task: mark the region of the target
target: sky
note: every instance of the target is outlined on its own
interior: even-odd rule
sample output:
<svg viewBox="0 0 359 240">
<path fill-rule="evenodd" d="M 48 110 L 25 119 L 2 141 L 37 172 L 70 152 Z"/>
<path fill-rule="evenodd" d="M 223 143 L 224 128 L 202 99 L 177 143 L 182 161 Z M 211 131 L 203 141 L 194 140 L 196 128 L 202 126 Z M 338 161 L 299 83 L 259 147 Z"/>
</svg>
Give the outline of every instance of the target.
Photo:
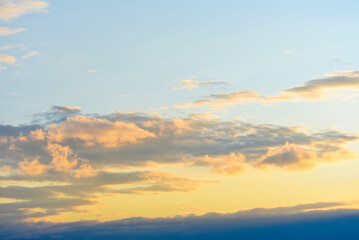
<svg viewBox="0 0 359 240">
<path fill-rule="evenodd" d="M 358 21 L 358 2 L 349 0 L 287 1 L 176 0 L 90 1 L 0 0 L 0 226 L 0 236 L 5 239 L 39 238 L 44 239 L 84 235 L 89 228 L 99 229 L 92 239 L 104 239 L 100 232 L 131 226 L 128 231 L 113 232 L 115 237 L 132 235 L 144 240 L 149 230 L 158 240 L 164 223 L 171 239 L 186 238 L 175 231 L 182 222 L 183 232 L 192 233 L 193 220 L 199 229 L 192 239 L 208 239 L 208 224 L 219 227 L 213 236 L 244 237 L 260 240 L 281 231 L 285 240 L 294 227 L 288 223 L 299 223 L 302 233 L 309 234 L 314 231 L 309 225 L 317 225 L 316 234 L 324 229 L 333 229 L 323 239 L 342 233 L 335 223 L 346 221 L 354 230 L 359 212 L 359 134 L 357 106 L 359 102 Z M 269 219 L 278 219 L 276 228 Z M 17 228 L 23 229 L 22 236 L 17 233 Z M 146 231 L 142 236 L 136 229 Z M 241 224 L 250 221 L 252 225 Z"/>
</svg>

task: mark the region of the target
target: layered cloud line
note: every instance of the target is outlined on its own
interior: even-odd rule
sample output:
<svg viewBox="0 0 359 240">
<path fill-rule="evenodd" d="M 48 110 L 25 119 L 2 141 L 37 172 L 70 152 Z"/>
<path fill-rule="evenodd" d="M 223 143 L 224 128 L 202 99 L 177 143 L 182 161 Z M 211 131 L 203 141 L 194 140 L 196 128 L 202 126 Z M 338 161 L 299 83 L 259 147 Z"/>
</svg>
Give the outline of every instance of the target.
<svg viewBox="0 0 359 240">
<path fill-rule="evenodd" d="M 349 239 L 356 239 L 359 215 L 358 210 L 349 209 L 334 209 L 345 205 L 345 203 L 337 202 L 320 202 L 293 206 L 273 208 L 260 208 L 224 214 L 216 213 L 208 213 L 204 215 L 175 216 L 164 218 L 132 218 L 115 221 L 103 222 L 85 221 L 66 223 L 31 223 L 3 224 L 0 228 L 0 237 L 15 239 L 51 239 L 55 238 L 66 239 L 146 239 L 258 239 Z M 325 210 L 329 208 L 335 208 L 332 210 Z"/>
<path fill-rule="evenodd" d="M 190 103 L 178 104 L 173 106 L 173 108 L 212 107 L 210 108 L 215 108 L 252 103 L 258 103 L 267 104 L 288 101 L 312 101 L 327 100 L 333 97 L 345 98 L 357 96 L 359 88 L 359 71 L 345 71 L 341 72 L 337 72 L 329 74 L 317 79 L 309 81 L 301 85 L 291 88 L 283 90 L 278 95 L 266 96 L 254 91 L 242 91 L 229 93 L 213 94 Z"/>
<path fill-rule="evenodd" d="M 181 89 L 190 90 L 195 89 L 201 87 L 208 87 L 212 89 L 217 88 L 221 86 L 225 86 L 232 83 L 233 82 L 221 81 L 207 80 L 203 80 L 185 79 L 187 80 L 183 80 L 176 82 L 177 83 L 175 84 L 179 86 L 173 89 Z"/>
<path fill-rule="evenodd" d="M 335 162 L 357 158 L 357 153 L 349 150 L 346 145 L 359 140 L 357 135 L 330 129 L 319 131 L 311 131 L 298 126 L 290 127 L 234 121 L 225 122 L 194 113 L 186 118 L 166 118 L 156 115 L 137 113 L 127 113 L 117 112 L 106 115 L 82 114 L 80 107 L 54 106 L 50 110 L 34 115 L 35 121 L 31 124 L 25 124 L 20 126 L 0 125 L 0 181 L 2 185 L 0 192 L 0 198 L 11 200 L 1 204 L 0 221 L 13 221 L 45 218 L 71 212 L 84 211 L 83 207 L 98 204 L 101 194 L 115 196 L 119 194 L 151 194 L 171 192 L 184 192 L 193 191 L 207 184 L 214 184 L 219 182 L 199 177 L 195 178 L 186 177 L 166 171 L 159 171 L 164 166 L 178 166 L 226 176 L 242 174 L 250 167 L 260 172 L 262 168 L 274 167 L 290 171 L 301 171 L 315 168 L 318 164 Z M 37 183 L 31 187 L 22 183 Z"/>
</svg>

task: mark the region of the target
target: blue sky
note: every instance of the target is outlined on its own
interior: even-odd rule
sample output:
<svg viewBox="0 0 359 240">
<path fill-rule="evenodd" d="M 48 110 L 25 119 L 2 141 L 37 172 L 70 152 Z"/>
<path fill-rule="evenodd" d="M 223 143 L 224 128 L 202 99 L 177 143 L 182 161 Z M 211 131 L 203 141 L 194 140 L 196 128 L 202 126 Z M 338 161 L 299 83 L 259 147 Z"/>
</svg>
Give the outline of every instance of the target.
<svg viewBox="0 0 359 240">
<path fill-rule="evenodd" d="M 2 45 L 21 44 L 39 52 L 39 56 L 23 61 L 3 72 L 1 111 L 7 113 L 3 121 L 19 124 L 29 114 L 46 110 L 49 105 L 70 105 L 81 106 L 86 112 L 133 111 L 149 111 L 153 108 L 159 109 L 164 106 L 176 104 L 217 92 L 219 90 L 191 91 L 172 91 L 175 82 L 195 77 L 199 79 L 234 82 L 221 91 L 228 92 L 244 90 L 252 90 L 267 94 L 275 94 L 280 91 L 335 71 L 352 70 L 357 67 L 356 56 L 358 31 L 355 27 L 357 17 L 355 9 L 356 3 L 352 1 L 339 2 L 333 1 L 253 1 L 249 2 L 239 1 L 197 1 L 193 2 L 179 1 L 155 1 L 151 2 L 135 1 L 111 1 L 107 4 L 76 1 L 70 7 L 67 3 L 51 2 L 45 13 L 25 15 L 18 19 L 5 22 L 8 27 L 24 27 L 28 31 L 2 38 Z M 231 111 L 230 117 L 246 113 L 264 117 L 275 123 L 281 120 L 283 114 L 261 106 L 240 106 Z M 19 48 L 7 52 L 20 56 L 27 52 Z M 291 112 L 292 118 L 307 122 L 311 120 Z M 309 107 L 310 113 L 323 108 L 320 103 Z M 348 102 L 344 107 L 349 111 L 356 103 Z M 298 109 L 308 109 L 308 104 L 299 104 Z M 279 107 L 281 112 L 292 108 L 284 105 Z M 340 111 L 344 105 L 337 106 L 333 105 Z M 90 75 L 89 70 L 98 70 Z"/>
</svg>

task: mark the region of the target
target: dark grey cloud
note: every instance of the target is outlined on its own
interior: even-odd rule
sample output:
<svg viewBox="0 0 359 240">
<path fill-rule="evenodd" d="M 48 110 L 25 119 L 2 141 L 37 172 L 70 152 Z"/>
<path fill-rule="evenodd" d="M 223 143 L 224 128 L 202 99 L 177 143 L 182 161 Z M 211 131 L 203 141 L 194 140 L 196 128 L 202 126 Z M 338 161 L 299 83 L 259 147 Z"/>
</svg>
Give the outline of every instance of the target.
<svg viewBox="0 0 359 240">
<path fill-rule="evenodd" d="M 38 113 L 32 114 L 32 122 L 36 124 L 46 124 L 54 122 L 59 122 L 64 121 L 67 117 L 76 115 L 80 113 L 81 112 L 81 108 L 80 107 L 60 106 L 52 106 L 49 110 Z"/>
<path fill-rule="evenodd" d="M 254 240 L 261 239 L 326 239 L 357 239 L 357 232 L 359 216 L 358 210 L 347 209 L 335 210 L 319 210 L 331 207 L 339 207 L 346 204 L 339 202 L 323 202 L 268 209 L 254 209 L 225 214 L 211 213 L 199 216 L 192 215 L 161 218 L 132 218 L 115 221 L 105 222 L 85 221 L 81 222 L 61 223 L 56 224 L 43 222 L 33 223 L 3 224 L 0 228 L 0 238 L 24 239 L 28 238 L 39 239 L 51 239 L 55 238 L 66 239 L 250 239 Z"/>
</svg>

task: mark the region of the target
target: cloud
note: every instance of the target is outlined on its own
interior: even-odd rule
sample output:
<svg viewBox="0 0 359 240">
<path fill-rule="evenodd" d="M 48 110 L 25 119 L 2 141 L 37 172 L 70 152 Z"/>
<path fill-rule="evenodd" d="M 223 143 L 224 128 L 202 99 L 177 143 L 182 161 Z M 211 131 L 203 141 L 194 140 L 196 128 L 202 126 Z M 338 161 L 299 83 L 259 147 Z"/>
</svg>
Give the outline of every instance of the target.
<svg viewBox="0 0 359 240">
<path fill-rule="evenodd" d="M 342 72 L 338 72 L 329 74 L 317 79 L 309 81 L 301 85 L 281 91 L 278 95 L 266 96 L 254 91 L 241 91 L 229 93 L 212 94 L 190 103 L 178 104 L 173 105 L 172 108 L 191 108 L 198 107 L 221 108 L 236 105 L 243 105 L 251 103 L 271 104 L 273 103 L 293 101 L 321 101 L 336 98 L 346 99 L 358 95 L 359 87 L 359 71 L 346 71 Z M 345 94 L 338 92 L 340 91 L 345 91 Z M 356 94 L 348 94 L 353 93 L 354 90 Z M 163 108 L 168 110 L 168 107 Z"/>
<path fill-rule="evenodd" d="M 1 74 L 2 70 L 7 69 L 7 67 L 0 65 L 0 72 Z"/>
<path fill-rule="evenodd" d="M 81 108 L 79 107 L 61 106 L 54 106 L 53 105 L 52 110 L 57 113 L 71 114 L 75 114 L 80 112 L 81 110 Z"/>
<path fill-rule="evenodd" d="M 108 148 L 118 147 L 127 144 L 134 144 L 145 138 L 152 138 L 156 136 L 154 134 L 139 127 L 135 123 L 119 122 L 121 121 L 112 122 L 105 119 L 93 118 L 88 118 L 84 116 L 79 116 L 75 117 L 69 117 L 63 122 L 57 125 L 50 125 L 48 132 L 48 140 L 56 142 L 61 142 L 67 139 L 79 139 L 85 142 L 86 145 L 91 146 L 98 144 Z"/>
<path fill-rule="evenodd" d="M 359 71 L 346 71 L 344 72 L 338 72 L 330 74 L 321 78 L 309 81 L 301 85 L 282 91 L 282 93 L 290 95 L 297 96 L 311 100 L 316 100 L 323 99 L 328 96 L 324 95 L 330 91 L 339 90 L 346 90 L 348 91 L 359 90 Z"/>
<path fill-rule="evenodd" d="M 265 96 L 253 91 L 242 91 L 238 92 L 228 93 L 215 94 L 207 96 L 205 99 L 198 100 L 194 102 L 190 103 L 180 104 L 174 105 L 173 108 L 184 108 L 201 107 L 205 106 L 209 107 L 216 108 L 234 105 L 243 105 L 249 103 L 273 103 L 283 101 L 290 101 L 294 99 L 290 96 Z"/>
<path fill-rule="evenodd" d="M 283 53 L 287 54 L 291 54 L 295 52 L 295 50 L 291 49 L 285 49 L 284 48 Z"/>
<path fill-rule="evenodd" d="M 280 147 L 275 149 L 271 149 L 261 158 L 259 166 L 266 166 L 270 165 L 285 168 L 289 170 L 304 170 L 312 168 L 319 162 L 333 162 L 356 158 L 357 156 L 356 154 L 346 149 L 339 149 L 335 151 L 329 152 L 325 152 L 321 154 L 314 150 L 300 147 L 295 144 L 291 144 L 287 142 L 286 144 Z"/>
<path fill-rule="evenodd" d="M 153 218 L 147 218 L 139 217 L 107 222 L 87 221 L 64 223 L 54 223 L 44 222 L 30 223 L 2 224 L 0 228 L 0 237 L 16 239 L 32 238 L 43 239 L 59 238 L 64 239 L 127 239 L 131 238 L 148 240 L 153 239 L 237 239 L 291 239 L 295 240 L 304 239 L 356 239 L 359 217 L 358 210 L 346 209 L 324 210 L 328 208 L 337 208 L 347 205 L 341 202 L 318 202 L 284 207 L 270 208 L 260 208 L 240 211 L 233 213 L 209 213 L 202 215 L 194 215 Z M 78 202 L 78 204 L 85 204 L 85 202 Z"/>
<path fill-rule="evenodd" d="M 1 62 L 4 63 L 11 64 L 15 64 L 16 62 L 16 61 L 15 57 L 8 55 L 4 55 L 0 54 L 0 64 Z"/>
<path fill-rule="evenodd" d="M 160 116 L 137 113 L 112 113 L 112 114 L 94 117 L 89 115 L 68 116 L 60 119 L 55 118 L 53 122 L 46 122 L 42 125 L 24 125 L 20 128 L 7 125 L 0 125 L 0 158 L 10 160 L 6 164 L 14 167 L 18 167 L 18 159 L 38 159 L 43 164 L 51 165 L 52 158 L 48 147 L 69 148 L 67 152 L 71 158 L 65 161 L 71 162 L 75 159 L 87 160 L 101 168 L 112 167 L 147 167 L 149 162 L 156 165 L 167 164 L 178 164 L 211 168 L 214 173 L 225 174 L 240 174 L 246 167 L 256 165 L 260 158 L 268 165 L 281 166 L 287 169 L 298 165 L 298 161 L 302 164 L 304 153 L 315 152 L 316 158 L 309 158 L 308 164 L 314 166 L 323 162 L 334 162 L 354 158 L 356 154 L 348 150 L 345 145 L 358 140 L 358 135 L 345 133 L 332 129 L 320 131 L 313 131 L 297 126 L 288 127 L 265 124 L 255 124 L 244 121 L 238 122 L 234 121 L 224 122 L 206 115 L 195 117 L 167 119 Z M 288 157 L 287 161 L 273 161 L 281 157 L 280 153 Z"/>
<path fill-rule="evenodd" d="M 0 1 L 0 21 L 7 21 L 18 18 L 19 17 L 25 14 L 36 12 L 42 12 L 48 7 L 48 3 L 47 3 L 43 1 L 23 0 L 4 0 Z"/>
<path fill-rule="evenodd" d="M 221 81 L 216 81 L 212 80 L 208 81 L 194 80 L 182 80 L 175 83 L 180 87 L 174 89 L 182 89 L 191 90 L 195 88 L 204 87 L 216 88 L 220 86 L 231 84 L 233 82 Z"/>
<path fill-rule="evenodd" d="M 61 171 L 66 172 L 76 167 L 78 163 L 78 159 L 77 157 L 68 146 L 62 146 L 58 144 L 48 144 L 46 148 L 47 152 L 51 155 L 52 159 L 51 163 L 55 170 L 56 171 Z"/>
<path fill-rule="evenodd" d="M 15 47 L 18 47 L 22 49 L 27 49 L 25 48 L 27 47 L 22 44 L 9 44 L 7 45 L 6 45 L 2 47 L 0 47 L 0 50 L 8 50 Z"/>
<path fill-rule="evenodd" d="M 27 29 L 23 28 L 12 29 L 5 27 L 0 27 L 0 36 L 7 36 L 15 34 L 21 32 L 25 31 Z"/>
<path fill-rule="evenodd" d="M 285 167 L 289 169 L 305 169 L 314 167 L 315 162 L 317 158 L 317 155 L 315 151 L 297 147 L 295 144 L 286 143 L 286 144 L 277 149 L 269 150 L 266 155 L 262 156 L 261 165 L 273 165 L 281 167 Z"/>
<path fill-rule="evenodd" d="M 83 171 L 79 176 L 77 171 L 72 175 L 68 175 L 64 176 L 61 172 L 48 172 L 41 175 L 33 175 L 0 176 L 0 180 L 11 179 L 11 184 L 8 186 L 0 187 L 0 198 L 22 200 L 8 203 L 0 203 L 0 218 L 0 223 L 6 222 L 9 223 L 14 221 L 23 220 L 39 219 L 50 216 L 55 216 L 64 213 L 81 211 L 76 207 L 86 205 L 92 205 L 97 204 L 103 194 L 109 195 L 124 194 L 149 194 L 171 192 L 186 192 L 194 190 L 201 184 L 207 183 L 206 181 L 202 181 L 181 177 L 177 177 L 172 174 L 160 172 L 138 172 L 119 172 L 115 173 L 100 171 L 93 175 L 90 168 L 90 172 L 86 170 L 85 177 Z M 14 186 L 15 181 L 38 181 L 46 183 L 56 181 L 57 184 L 48 185 L 37 187 Z M 43 211 L 37 212 L 40 207 Z"/>
<path fill-rule="evenodd" d="M 191 115 L 186 118 L 167 118 L 157 115 L 141 113 L 125 113 L 117 112 L 106 115 L 93 114 L 82 115 L 79 107 L 53 106 L 50 111 L 44 112 L 42 116 L 54 115 L 63 117 L 51 117 L 42 124 L 25 124 L 17 126 L 0 125 L 0 180 L 4 187 L 0 189 L 0 198 L 25 201 L 21 203 L 13 202 L 9 205 L 0 205 L 0 209 L 10 208 L 8 212 L 0 214 L 0 219 L 12 220 L 30 219 L 40 219 L 77 210 L 76 205 L 80 202 L 74 201 L 72 208 L 70 198 L 86 200 L 78 206 L 97 204 L 103 195 L 112 196 L 119 194 L 165 194 L 169 192 L 184 192 L 193 191 L 207 184 L 213 184 L 217 182 L 204 179 L 199 175 L 195 179 L 158 170 L 162 167 L 180 166 L 184 168 L 195 168 L 221 175 L 234 175 L 243 173 L 247 168 L 273 166 L 289 170 L 305 170 L 325 162 L 336 162 L 358 156 L 347 149 L 346 145 L 358 140 L 358 136 L 333 129 L 315 131 L 297 126 L 279 126 L 267 124 L 258 124 L 242 121 L 222 121 L 207 115 L 195 116 Z M 52 200 L 59 198 L 68 201 L 66 207 L 55 201 L 54 206 L 49 205 Z M 40 187 L 28 187 L 20 184 L 34 182 Z M 38 202 L 37 194 L 47 201 Z M 31 192 L 27 196 L 19 195 L 21 191 L 25 193 Z"/>
<path fill-rule="evenodd" d="M 229 175 L 234 175 L 243 172 L 245 169 L 245 159 L 246 159 L 245 155 L 244 155 L 240 153 L 231 153 L 227 155 L 225 155 L 211 156 L 207 155 L 199 157 L 193 160 L 193 165 L 200 166 L 212 166 L 212 172 L 220 174 Z"/>
<path fill-rule="evenodd" d="M 47 166 L 45 165 L 40 164 L 36 158 L 35 160 L 31 161 L 25 160 L 19 163 L 19 168 L 25 173 L 31 176 L 34 176 L 43 174 L 47 170 Z"/>
<path fill-rule="evenodd" d="M 89 70 L 88 73 L 95 73 L 99 70 L 93 69 L 91 70 Z"/>
<path fill-rule="evenodd" d="M 26 54 L 27 55 L 22 56 L 22 60 L 23 58 L 24 60 L 30 57 L 39 55 L 39 52 L 37 51 L 33 51 Z"/>
<path fill-rule="evenodd" d="M 73 116 L 78 114 L 81 112 L 81 108 L 76 106 L 75 107 L 65 106 L 52 106 L 49 111 L 44 111 L 40 113 L 36 113 L 31 115 L 33 117 L 33 121 L 34 123 L 38 123 L 45 122 L 45 124 L 49 122 L 53 123 L 56 122 L 60 122 L 64 120 L 69 116 Z"/>
</svg>

